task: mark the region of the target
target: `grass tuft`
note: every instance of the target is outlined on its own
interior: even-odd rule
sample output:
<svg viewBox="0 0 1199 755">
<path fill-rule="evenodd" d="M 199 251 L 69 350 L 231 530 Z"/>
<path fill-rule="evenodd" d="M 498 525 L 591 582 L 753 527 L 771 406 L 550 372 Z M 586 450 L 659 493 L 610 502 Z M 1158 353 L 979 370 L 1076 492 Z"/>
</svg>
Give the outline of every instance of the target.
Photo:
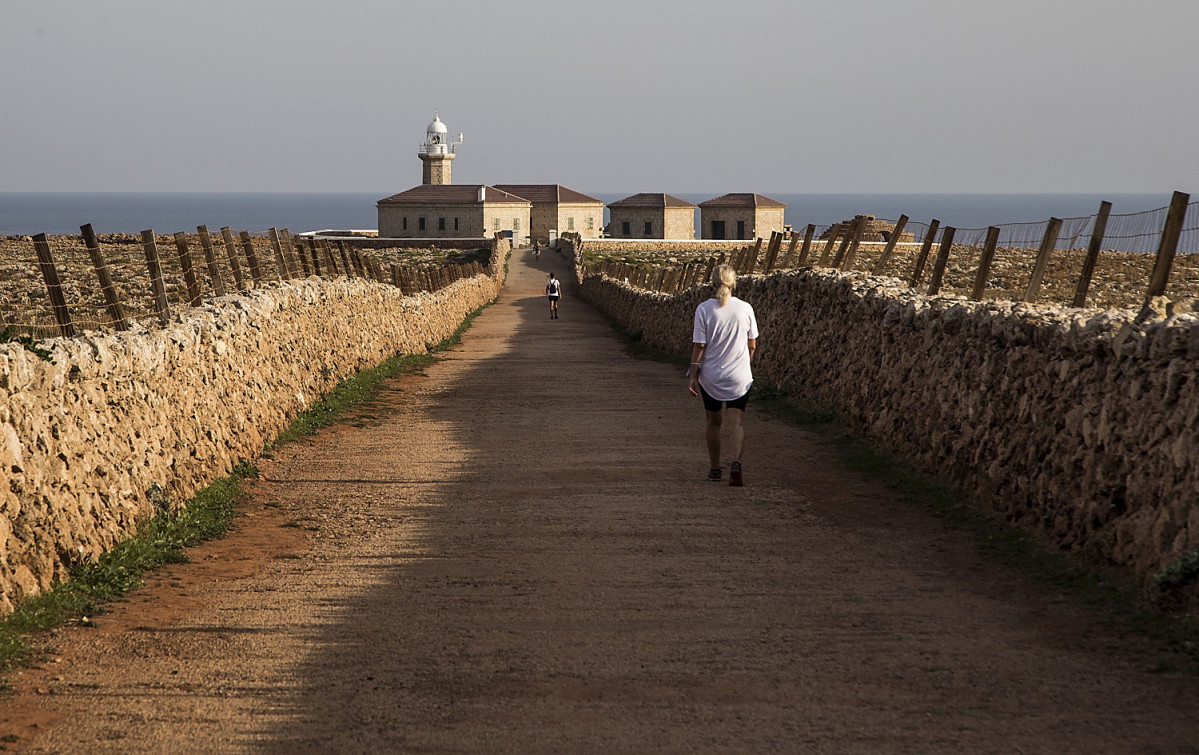
<svg viewBox="0 0 1199 755">
<path fill-rule="evenodd" d="M 52 589 L 22 601 L 12 613 L 0 620 L 0 674 L 29 661 L 28 636 L 74 621 L 93 626 L 88 617 L 103 610 L 103 606 L 141 585 L 144 573 L 170 563 L 182 563 L 188 560 L 184 549 L 199 542 L 223 536 L 231 525 L 241 493 L 241 480 L 258 478 L 258 469 L 249 461 L 237 463 L 230 476 L 211 483 L 183 508 L 173 512 L 163 489 L 156 487 L 149 492 L 156 514 L 141 524 L 136 533 L 96 559 L 70 568 L 68 581 L 54 585 Z M 403 374 L 419 372 L 437 360 L 436 353 L 460 344 L 463 334 L 489 303 L 471 312 L 450 336 L 421 355 L 396 355 L 377 366 L 346 379 L 327 396 L 299 416 L 267 449 L 312 433 L 328 425 L 350 409 L 374 397 L 385 380 Z M 300 527 L 314 531 L 320 528 L 289 521 L 279 526 Z M 265 504 L 278 509 L 278 501 Z"/>
<path fill-rule="evenodd" d="M 419 374 L 437 360 L 437 353 L 459 345 L 464 334 L 478 316 L 488 305 L 484 305 L 469 314 L 452 334 L 423 354 L 397 354 L 374 367 L 363 370 L 345 379 L 324 397 L 310 405 L 308 409 L 298 415 L 288 428 L 266 447 L 266 451 L 313 434 L 337 421 L 350 410 L 360 406 L 376 396 L 385 381 L 407 374 Z"/>
<path fill-rule="evenodd" d="M 223 536 L 231 525 L 241 493 L 240 480 L 257 476 L 257 470 L 244 461 L 237 466 L 232 475 L 214 482 L 197 494 L 193 500 L 177 512 L 160 512 L 140 525 L 136 533 L 93 561 L 77 564 L 70 569 L 69 581 L 55 585 L 52 589 L 23 601 L 11 614 L 0 621 L 0 671 L 8 671 L 28 658 L 29 648 L 26 639 L 29 634 L 48 630 L 72 620 L 90 624 L 85 618 L 102 610 L 102 605 L 118 598 L 140 585 L 144 574 L 165 564 L 187 562 L 185 548 L 202 541 Z"/>
</svg>

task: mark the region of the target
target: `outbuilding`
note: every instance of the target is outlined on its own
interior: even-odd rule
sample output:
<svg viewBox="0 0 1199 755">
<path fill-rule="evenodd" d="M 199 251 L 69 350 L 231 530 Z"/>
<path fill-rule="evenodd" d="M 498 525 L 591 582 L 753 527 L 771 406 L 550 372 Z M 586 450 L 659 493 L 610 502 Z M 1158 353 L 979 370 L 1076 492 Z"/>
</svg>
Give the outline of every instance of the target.
<svg viewBox="0 0 1199 755">
<path fill-rule="evenodd" d="M 722 239 L 745 240 L 769 237 L 772 232 L 784 232 L 784 216 L 786 204 L 756 193 L 730 193 L 700 203 L 701 239 Z"/>
<path fill-rule="evenodd" d="M 609 215 L 608 235 L 613 238 L 658 239 L 685 240 L 694 239 L 695 205 L 677 197 L 663 193 L 639 193 L 612 203 L 608 205 Z"/>
<path fill-rule="evenodd" d="M 559 235 L 565 232 L 579 233 L 582 238 L 597 238 L 602 235 L 604 206 L 603 201 L 557 184 L 544 185 L 534 184 L 497 184 L 497 188 L 531 201 L 530 235 L 533 239 L 547 244 L 552 235 Z"/>
</svg>

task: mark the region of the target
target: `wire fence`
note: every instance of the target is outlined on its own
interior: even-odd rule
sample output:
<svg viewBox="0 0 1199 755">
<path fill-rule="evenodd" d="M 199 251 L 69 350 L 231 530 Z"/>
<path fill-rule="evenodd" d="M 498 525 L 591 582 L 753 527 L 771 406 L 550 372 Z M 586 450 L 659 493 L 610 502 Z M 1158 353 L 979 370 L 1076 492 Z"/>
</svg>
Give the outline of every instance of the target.
<svg viewBox="0 0 1199 755">
<path fill-rule="evenodd" d="M 89 331 L 127 330 L 133 321 L 166 322 L 175 311 L 205 304 L 220 296 L 297 278 L 361 278 L 401 288 L 405 294 L 437 290 L 463 277 L 488 273 L 493 242 L 482 240 L 476 249 L 385 248 L 368 250 L 355 245 L 355 240 L 293 236 L 285 229 L 271 229 L 264 235 L 223 228 L 214 234 L 201 225 L 195 234 L 115 234 L 96 236 L 84 225 L 79 236 L 0 237 L 0 341 L 16 337 L 39 338 Z"/>
<path fill-rule="evenodd" d="M 1103 203 L 1095 215 L 961 230 L 938 222 L 910 222 L 906 215 L 892 221 L 861 215 L 838 225 L 808 225 L 802 232 L 772 233 L 768 245 L 762 240 L 712 257 L 682 262 L 677 276 L 668 271 L 671 266 L 648 262 L 603 260 L 594 270 L 665 292 L 708 280 L 696 270 L 705 269 L 709 275 L 714 264 L 732 264 L 742 274 L 808 266 L 902 277 L 912 288 L 921 287 L 928 294 L 958 294 L 978 301 L 984 298 L 1061 304 L 1075 307 L 1132 307 L 1169 292 L 1173 299 L 1199 297 L 1199 212 L 1186 194 L 1176 193 L 1170 206 L 1145 212 L 1112 215 L 1110 203 Z M 661 274 L 638 269 L 645 266 L 667 268 Z"/>
</svg>

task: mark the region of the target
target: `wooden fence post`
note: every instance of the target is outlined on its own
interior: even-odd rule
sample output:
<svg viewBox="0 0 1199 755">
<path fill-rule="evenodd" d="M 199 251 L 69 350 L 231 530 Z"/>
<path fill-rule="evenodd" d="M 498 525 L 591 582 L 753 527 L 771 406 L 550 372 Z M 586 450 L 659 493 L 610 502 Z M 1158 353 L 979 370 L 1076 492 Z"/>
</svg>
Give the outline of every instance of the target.
<svg viewBox="0 0 1199 755">
<path fill-rule="evenodd" d="M 871 275 L 882 275 L 906 226 L 908 220 L 908 216 L 901 214 L 894 227 L 886 245 L 880 257 L 874 266 L 871 271 Z"/>
<path fill-rule="evenodd" d="M 327 248 L 323 244 L 319 244 L 315 238 L 311 237 L 307 237 L 307 242 L 310 254 L 313 259 L 321 259 L 328 271 L 328 276 L 334 276 L 338 274 L 338 269 L 332 257 Z"/>
<path fill-rule="evenodd" d="M 272 248 L 275 253 L 276 258 L 277 272 L 279 279 L 285 281 L 289 280 L 293 277 L 290 268 L 284 255 L 278 231 L 275 227 L 270 227 L 268 233 Z"/>
<path fill-rule="evenodd" d="M 807 261 L 811 250 L 811 245 L 815 229 L 815 224 L 809 224 L 805 230 L 803 244 L 798 258 L 795 267 L 803 267 Z"/>
<path fill-rule="evenodd" d="M 152 229 L 141 231 L 141 239 L 147 260 L 148 272 L 150 276 L 154 307 L 161 321 L 165 324 L 170 315 L 169 306 L 166 295 L 162 274 L 160 257 L 157 249 L 155 235 Z"/>
<path fill-rule="evenodd" d="M 240 231 L 239 236 L 244 255 L 246 256 L 251 272 L 253 278 L 256 283 L 261 284 L 264 276 L 256 253 L 253 247 L 252 240 L 248 231 Z"/>
<path fill-rule="evenodd" d="M 840 244 L 838 248 L 835 256 L 831 263 L 831 268 L 839 270 L 846 255 L 849 247 L 860 223 L 859 219 L 855 218 L 846 228 Z"/>
<path fill-rule="evenodd" d="M 743 260 L 744 269 L 743 274 L 753 274 L 763 245 L 763 239 L 758 237 L 752 247 L 747 251 L 747 255 Z"/>
<path fill-rule="evenodd" d="M 1055 247 L 1062 224 L 1062 220 L 1052 217 L 1048 222 L 1045 234 L 1027 287 L 1021 301 L 1026 302 L 1035 302 L 1050 257 Z"/>
<path fill-rule="evenodd" d="M 1093 230 L 1074 298 L 1071 306 L 1078 308 L 1084 307 L 1090 284 L 1100 251 L 1111 209 L 1113 203 L 1103 200 L 1095 220 Z"/>
<path fill-rule="evenodd" d="M 227 257 L 233 274 L 238 291 L 245 291 L 247 287 L 243 275 L 240 265 L 237 258 L 236 247 L 230 228 L 226 226 L 221 228 L 221 233 L 227 253 Z"/>
<path fill-rule="evenodd" d="M 927 295 L 933 296 L 938 294 L 942 285 L 943 276 L 948 262 L 956 229 L 951 226 L 946 226 L 942 235 L 942 240 L 930 279 Z"/>
<path fill-rule="evenodd" d="M 320 276 L 332 273 L 327 259 L 323 259 L 321 254 L 313 242 L 310 239 L 306 244 L 302 241 L 297 244 L 307 255 L 312 265 L 314 275 Z"/>
<path fill-rule="evenodd" d="M 981 301 L 986 285 L 994 258 L 1000 229 L 994 225 L 988 228 L 984 247 L 979 264 L 970 298 L 975 301 Z"/>
<path fill-rule="evenodd" d="M 283 229 L 282 233 L 285 249 L 288 253 L 289 261 L 294 257 L 298 257 L 299 264 L 303 272 L 303 276 L 306 278 L 313 274 L 310 266 L 308 257 L 305 252 L 302 245 L 294 245 L 291 236 L 287 229 Z"/>
<path fill-rule="evenodd" d="M 851 270 L 866 226 L 866 222 L 864 218 L 855 222 L 851 235 L 851 241 L 843 259 L 839 269 L 843 272 L 847 272 Z"/>
<path fill-rule="evenodd" d="M 106 301 L 110 318 L 116 330 L 121 331 L 128 331 L 131 327 L 120 302 L 119 294 L 113 282 L 105 259 L 100 249 L 98 241 L 91 224 L 86 224 L 80 227 L 81 233 L 101 286 L 102 291 Z"/>
<path fill-rule="evenodd" d="M 801 234 L 793 231 L 790 235 L 789 245 L 781 266 L 782 269 L 791 269 L 794 258 L 795 252 L 802 238 Z"/>
<path fill-rule="evenodd" d="M 173 236 L 178 252 L 188 294 L 188 305 L 194 307 L 199 306 L 202 302 L 202 295 L 201 288 L 194 270 L 186 235 L 182 232 L 177 232 Z"/>
<path fill-rule="evenodd" d="M 46 234 L 40 233 L 33 237 L 34 244 L 41 272 L 47 288 L 52 310 L 62 337 L 73 337 L 76 333 L 69 310 L 66 304 L 60 280 Z"/>
<path fill-rule="evenodd" d="M 205 225 L 201 225 L 196 227 L 199 235 L 207 269 L 212 282 L 212 286 L 217 296 L 223 296 L 227 293 L 217 262 L 211 238 Z"/>
<path fill-rule="evenodd" d="M 774 261 L 781 243 L 781 234 L 772 230 L 769 239 L 766 245 L 765 253 L 762 259 L 762 271 L 764 275 L 768 275 L 773 267 Z"/>
<path fill-rule="evenodd" d="M 302 252 L 297 255 L 290 232 L 287 228 L 282 228 L 280 232 L 284 255 L 289 268 L 293 274 L 293 278 L 298 276 L 302 266 L 306 278 L 308 274 L 308 270 L 307 262 L 303 257 Z M 296 256 L 300 257 L 300 264 L 297 265 Z"/>
<path fill-rule="evenodd" d="M 1175 191 L 1173 196 L 1159 246 L 1146 297 L 1146 305 L 1151 298 L 1164 295 L 1189 204 L 1189 194 Z"/>
<path fill-rule="evenodd" d="M 939 220 L 933 219 L 930 224 L 922 245 L 913 273 L 909 286 L 914 287 L 918 284 L 922 275 L 926 262 L 937 232 L 939 228 Z"/>
<path fill-rule="evenodd" d="M 816 266 L 823 267 L 827 266 L 834 246 L 843 231 L 843 225 L 839 223 L 831 226 L 828 232 L 829 236 L 818 262 Z"/>
</svg>

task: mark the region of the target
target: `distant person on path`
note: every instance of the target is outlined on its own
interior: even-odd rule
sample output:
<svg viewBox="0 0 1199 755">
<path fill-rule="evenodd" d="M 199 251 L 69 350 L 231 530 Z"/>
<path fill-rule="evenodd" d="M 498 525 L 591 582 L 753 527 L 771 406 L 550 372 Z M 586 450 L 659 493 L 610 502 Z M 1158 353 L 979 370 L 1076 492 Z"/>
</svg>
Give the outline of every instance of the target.
<svg viewBox="0 0 1199 755">
<path fill-rule="evenodd" d="M 732 296 L 737 274 L 730 265 L 721 265 L 714 269 L 712 276 L 713 297 L 701 303 L 695 311 L 689 388 L 690 394 L 702 397 L 706 413 L 705 438 L 710 457 L 710 468 L 707 479 L 714 482 L 721 482 L 721 427 L 726 417 L 729 425 L 730 486 L 742 486 L 743 417 L 753 379 L 750 364 L 759 334 L 754 311 L 751 304 Z"/>
<path fill-rule="evenodd" d="M 561 288 L 560 281 L 556 279 L 553 272 L 550 271 L 546 286 L 546 292 L 549 302 L 551 319 L 558 319 L 558 302 L 561 296 Z"/>
<path fill-rule="evenodd" d="M 533 250 L 535 258 L 539 259 L 540 252 L 540 248 L 539 241 L 535 240 L 534 239 Z"/>
</svg>

